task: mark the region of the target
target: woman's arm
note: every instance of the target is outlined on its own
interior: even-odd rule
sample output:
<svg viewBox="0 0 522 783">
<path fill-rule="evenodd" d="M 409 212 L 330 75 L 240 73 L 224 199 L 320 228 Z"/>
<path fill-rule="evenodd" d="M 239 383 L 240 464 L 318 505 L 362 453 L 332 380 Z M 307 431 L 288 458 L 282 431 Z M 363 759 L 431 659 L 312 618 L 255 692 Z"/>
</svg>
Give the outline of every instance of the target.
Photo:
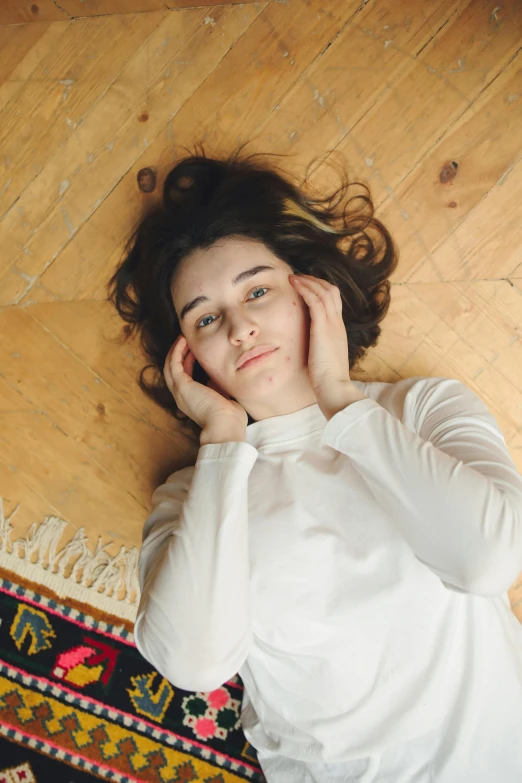
<svg viewBox="0 0 522 783">
<path fill-rule="evenodd" d="M 522 570 L 522 479 L 512 460 L 497 422 L 484 403 L 472 390 L 456 379 L 415 377 L 390 385 L 383 397 L 384 407 L 371 398 L 356 401 L 337 413 L 326 423 L 321 441 L 349 457 L 418 558 L 448 584 L 469 592 L 487 596 L 500 594 L 508 590 Z"/>
<path fill-rule="evenodd" d="M 249 475 L 257 457 L 257 450 L 250 444 L 240 441 L 205 445 L 200 448 L 196 464 L 176 472 L 152 494 L 153 510 L 145 522 L 138 564 L 141 595 L 134 632 L 136 646 L 142 655 L 168 680 L 183 690 L 208 692 L 217 688 L 237 673 L 248 654 L 252 641 L 250 609 L 247 488 Z"/>
</svg>

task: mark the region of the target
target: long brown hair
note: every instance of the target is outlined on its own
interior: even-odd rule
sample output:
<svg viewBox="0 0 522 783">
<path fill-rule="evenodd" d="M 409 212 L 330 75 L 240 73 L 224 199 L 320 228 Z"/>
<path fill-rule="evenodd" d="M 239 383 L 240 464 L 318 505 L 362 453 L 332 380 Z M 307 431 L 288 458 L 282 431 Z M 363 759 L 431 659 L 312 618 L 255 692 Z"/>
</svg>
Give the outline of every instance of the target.
<svg viewBox="0 0 522 783">
<path fill-rule="evenodd" d="M 141 371 L 137 381 L 143 392 L 190 430 L 190 434 L 199 439 L 200 427 L 179 410 L 162 374 L 168 351 L 181 332 L 171 295 L 171 278 L 182 259 L 197 249 L 206 249 L 225 237 L 247 237 L 259 241 L 296 273 L 303 272 L 326 280 L 339 288 L 343 302 L 343 317 L 348 337 L 350 370 L 362 359 L 369 347 L 376 345 L 381 332 L 380 325 L 390 306 L 390 276 L 398 264 L 398 251 L 387 228 L 376 218 L 368 185 L 358 181 L 350 183 L 343 170 L 341 186 L 329 196 L 312 195 L 307 188 L 308 171 L 315 159 L 309 164 L 303 183 L 299 185 L 276 165 L 258 158 L 276 153 L 254 153 L 242 155 L 242 144 L 226 158 L 207 157 L 200 143 L 192 153 L 178 162 L 166 176 L 161 202 L 154 205 L 141 219 L 127 242 L 123 258 L 107 285 L 108 298 L 129 326 L 126 330 L 127 338 L 137 331 L 144 351 L 150 362 Z M 203 384 L 210 378 L 196 361 L 192 377 Z M 360 185 L 366 193 L 356 195 L 344 203 L 345 194 L 352 185 Z M 151 367 L 155 377 L 147 382 L 143 376 Z"/>
</svg>

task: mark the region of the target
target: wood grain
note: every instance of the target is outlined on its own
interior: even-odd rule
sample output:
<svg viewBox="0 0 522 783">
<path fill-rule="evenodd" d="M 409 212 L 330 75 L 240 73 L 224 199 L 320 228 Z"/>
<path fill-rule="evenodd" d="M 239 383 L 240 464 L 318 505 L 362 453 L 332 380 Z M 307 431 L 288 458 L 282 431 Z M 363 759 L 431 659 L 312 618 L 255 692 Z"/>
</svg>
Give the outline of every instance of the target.
<svg viewBox="0 0 522 783">
<path fill-rule="evenodd" d="M 117 0 L 9 3 L 0 8 L 0 244 L 0 383 L 1 411 L 0 495 L 19 536 L 50 513 L 69 521 L 69 537 L 83 525 L 94 543 L 98 536 L 116 548 L 138 546 L 154 488 L 176 469 L 193 463 L 197 453 L 172 419 L 146 399 L 135 382 L 144 360 L 136 343 L 119 344 L 122 326 L 107 303 L 105 286 L 147 199 L 156 199 L 168 170 L 186 147 L 201 139 L 208 150 L 224 153 L 250 138 L 252 149 L 287 154 L 286 170 L 300 176 L 313 155 L 324 154 L 324 162 L 312 172 L 311 185 L 331 189 L 334 175 L 330 163 L 338 156 L 348 164 L 350 178 L 368 182 L 378 213 L 400 246 L 400 263 L 392 279 L 392 303 L 380 341 L 361 366 L 366 380 L 395 381 L 412 375 L 455 376 L 478 392 L 498 420 L 515 467 L 522 472 L 522 191 L 520 129 L 522 125 L 522 7 L 517 0 L 496 4 L 449 0 L 368 2 L 357 0 L 201 3 L 194 0 Z M 151 166 L 157 174 L 156 191 L 146 194 L 138 189 L 137 172 Z M 522 622 L 522 575 L 510 592 L 513 610 Z"/>
</svg>

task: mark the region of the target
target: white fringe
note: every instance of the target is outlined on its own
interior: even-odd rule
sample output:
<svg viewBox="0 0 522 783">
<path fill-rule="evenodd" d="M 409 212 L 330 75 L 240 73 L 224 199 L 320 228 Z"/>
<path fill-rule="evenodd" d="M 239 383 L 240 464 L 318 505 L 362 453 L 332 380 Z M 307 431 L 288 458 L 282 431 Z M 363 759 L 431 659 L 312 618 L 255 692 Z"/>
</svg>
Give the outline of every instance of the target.
<svg viewBox="0 0 522 783">
<path fill-rule="evenodd" d="M 58 542 L 68 522 L 55 516 L 47 516 L 40 525 L 33 524 L 24 539 L 10 540 L 13 529 L 10 521 L 19 508 L 19 503 L 8 518 L 4 517 L 3 500 L 0 496 L 0 569 L 4 568 L 38 585 L 45 585 L 63 599 L 69 597 L 133 622 L 136 618 L 140 594 L 137 566 L 139 550 L 135 547 L 128 550 L 122 545 L 119 553 L 113 557 L 105 551 L 108 544 L 103 546 L 99 537 L 94 553 L 87 545 L 88 541 L 82 526 L 70 541 L 57 553 Z M 71 573 L 65 577 L 65 570 L 72 566 Z M 124 592 L 121 598 L 117 596 L 123 587 Z M 47 564 L 45 558 L 47 552 Z"/>
</svg>

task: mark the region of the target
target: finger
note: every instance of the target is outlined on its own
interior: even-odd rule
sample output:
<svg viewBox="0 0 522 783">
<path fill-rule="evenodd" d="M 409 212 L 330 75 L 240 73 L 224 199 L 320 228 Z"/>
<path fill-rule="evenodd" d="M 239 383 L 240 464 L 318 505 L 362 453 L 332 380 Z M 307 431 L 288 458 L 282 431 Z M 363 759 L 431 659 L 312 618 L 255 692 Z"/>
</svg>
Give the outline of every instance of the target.
<svg viewBox="0 0 522 783">
<path fill-rule="evenodd" d="M 176 356 L 183 348 L 183 337 L 181 334 L 171 346 L 166 356 L 163 371 L 170 370 L 170 366 L 173 360 Z"/>
<path fill-rule="evenodd" d="M 171 371 L 179 372 L 183 372 L 190 375 L 195 362 L 195 358 L 188 345 L 186 342 L 181 342 L 181 347 L 177 348 L 173 355 L 171 363 Z"/>
<path fill-rule="evenodd" d="M 317 284 L 326 290 L 332 287 L 332 284 L 322 278 L 318 278 L 304 273 L 299 273 L 298 278 L 302 280 Z"/>
<path fill-rule="evenodd" d="M 339 289 L 331 285 L 324 281 L 325 285 L 324 287 L 318 280 L 308 278 L 304 280 L 300 280 L 295 287 L 308 305 L 312 307 L 318 304 L 318 299 L 322 304 L 325 312 L 331 317 L 336 317 L 339 313 L 342 306 Z"/>
<path fill-rule="evenodd" d="M 167 356 L 164 368 L 164 373 L 167 380 L 173 385 L 175 374 L 176 376 L 181 372 L 186 372 L 185 367 L 185 361 L 190 352 L 187 342 L 183 335 L 180 335 L 171 347 Z"/>
<path fill-rule="evenodd" d="M 170 362 L 171 365 L 173 360 L 181 364 L 182 365 L 190 351 L 190 348 L 186 339 L 183 335 L 180 335 L 172 347 L 171 351 Z"/>
<path fill-rule="evenodd" d="M 317 278 L 307 275 L 301 273 L 298 277 L 294 278 L 304 285 L 308 285 L 315 290 L 321 290 L 335 296 L 340 296 L 340 291 L 338 287 L 321 278 Z"/>
<path fill-rule="evenodd" d="M 191 377 L 193 376 L 193 370 L 196 359 L 190 350 L 183 360 L 183 368 L 186 373 Z"/>
</svg>

